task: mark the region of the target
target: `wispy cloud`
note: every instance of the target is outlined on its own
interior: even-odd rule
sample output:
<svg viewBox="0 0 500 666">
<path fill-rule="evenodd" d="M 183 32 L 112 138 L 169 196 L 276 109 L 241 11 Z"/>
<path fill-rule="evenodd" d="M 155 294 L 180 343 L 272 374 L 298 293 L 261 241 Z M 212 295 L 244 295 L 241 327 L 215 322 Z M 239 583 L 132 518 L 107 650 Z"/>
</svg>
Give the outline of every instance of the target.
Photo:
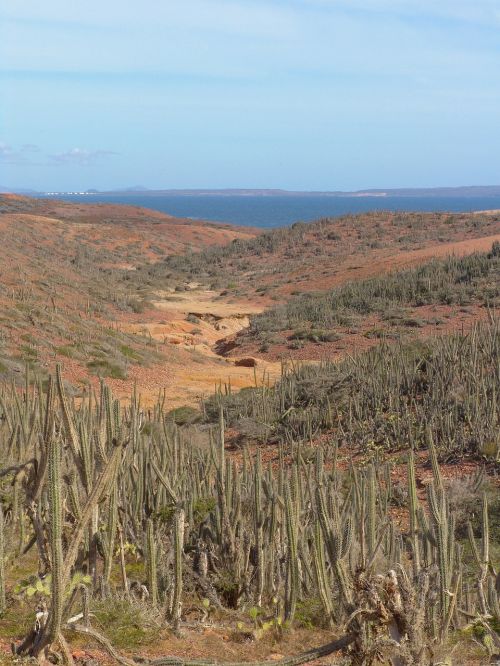
<svg viewBox="0 0 500 666">
<path fill-rule="evenodd" d="M 49 159 L 56 164 L 68 164 L 84 166 L 92 164 L 105 158 L 119 154 L 113 151 L 99 149 L 97 150 L 89 150 L 76 147 L 60 153 L 49 155 Z"/>
<path fill-rule="evenodd" d="M 500 18 L 500 14 L 497 0 L 476 0 L 472 2 L 468 0 L 423 0 L 304 0 L 295 4 L 307 7 L 319 7 L 333 11 L 340 10 L 359 10 L 372 13 L 376 13 L 411 19 L 417 17 L 430 17 L 487 25 L 497 23 Z"/>
<path fill-rule="evenodd" d="M 0 167 L 37 189 L 80 189 L 116 186 L 139 179 L 151 186 L 224 186 L 248 183 L 317 189 L 354 189 L 363 187 L 454 182 L 500 182 L 498 115 L 500 100 L 499 0 L 210 0 L 145 0 L 141 3 L 97 0 L 0 2 L 0 24 L 9 24 L 0 43 L 0 89 L 10 111 L 0 151 Z M 37 154 L 21 147 L 31 138 L 44 146 Z M 121 150 L 124 135 L 127 139 L 126 153 L 114 158 L 112 150 Z"/>
<path fill-rule="evenodd" d="M 9 159 L 12 153 L 12 149 L 9 145 L 2 142 L 0 142 L 0 159 Z"/>
<path fill-rule="evenodd" d="M 49 166 L 68 165 L 83 166 L 90 165 L 118 154 L 113 151 L 101 149 L 91 150 L 77 147 L 61 152 L 53 154 L 44 154 L 39 146 L 35 144 L 28 143 L 15 147 L 5 141 L 0 141 L 0 163 L 11 165 L 32 166 Z"/>
<path fill-rule="evenodd" d="M 34 144 L 25 144 L 17 148 L 12 146 L 6 142 L 0 141 L 0 163 L 15 165 L 26 165 L 33 164 L 33 156 L 40 152 L 40 148 Z"/>
</svg>

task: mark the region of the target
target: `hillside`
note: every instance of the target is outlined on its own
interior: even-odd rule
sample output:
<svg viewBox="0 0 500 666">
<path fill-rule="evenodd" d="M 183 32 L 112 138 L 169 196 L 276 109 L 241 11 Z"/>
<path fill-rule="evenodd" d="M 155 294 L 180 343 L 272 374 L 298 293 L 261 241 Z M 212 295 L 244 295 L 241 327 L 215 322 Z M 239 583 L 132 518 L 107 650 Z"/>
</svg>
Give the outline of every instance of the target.
<svg viewBox="0 0 500 666">
<path fill-rule="evenodd" d="M 290 666 L 321 660 L 321 664 L 423 666 L 439 663 L 480 666 L 495 655 L 498 627 L 500 404 L 499 369 L 500 217 L 497 213 L 462 215 L 381 213 L 302 224 L 268 233 L 183 220 L 128 207 L 86 206 L 4 196 L 0 216 L 1 263 L 0 392 L 0 663 L 93 665 L 210 666 L 208 658 L 238 666 L 255 659 Z M 460 646 L 459 662 L 449 662 Z"/>
<path fill-rule="evenodd" d="M 289 228 L 273 230 L 250 240 L 236 241 L 222 248 L 214 247 L 195 254 L 170 257 L 153 265 L 145 265 L 126 278 L 133 289 L 140 289 L 145 282 L 156 288 L 156 305 L 166 310 L 176 309 L 168 294 L 175 293 L 177 298 L 187 300 L 204 336 L 210 333 L 206 326 L 217 314 L 217 308 L 227 301 L 244 313 L 252 309 L 251 317 L 239 331 L 226 330 L 226 335 L 209 336 L 217 352 L 227 358 L 257 358 L 265 371 L 282 357 L 309 360 L 337 357 L 364 349 L 373 344 L 384 334 L 384 324 L 375 313 L 367 310 L 354 322 L 349 322 L 335 331 L 321 323 L 295 317 L 292 324 L 264 324 L 281 313 L 309 300 L 310 294 L 321 294 L 346 285 L 417 266 L 431 260 L 450 256 L 463 257 L 475 252 L 489 252 L 494 243 L 500 241 L 500 213 L 488 212 L 474 214 L 406 213 L 376 213 L 320 220 L 309 224 L 298 223 Z M 393 323 L 406 321 L 406 326 L 388 331 L 390 335 L 427 335 L 435 331 L 458 330 L 486 316 L 487 312 L 476 303 L 462 304 L 429 303 L 416 314 L 409 304 L 399 303 L 400 313 L 393 313 Z M 313 333 L 292 340 L 288 339 L 302 329 L 316 329 L 328 337 L 318 346 Z M 496 273 L 490 279 L 494 288 L 498 277 Z M 206 300 L 213 303 L 211 313 Z"/>
<path fill-rule="evenodd" d="M 331 359 L 372 346 L 380 339 L 397 340 L 469 328 L 474 323 L 494 314 L 500 306 L 500 243 L 496 236 L 462 242 L 447 244 L 438 248 L 410 253 L 402 260 L 394 259 L 392 271 L 385 273 L 381 270 L 378 276 L 350 281 L 333 289 L 297 294 L 281 304 L 275 305 L 252 317 L 248 328 L 220 344 L 219 351 L 225 355 L 257 354 L 263 358 L 320 359 Z M 418 257 L 422 261 L 429 251 L 433 254 L 432 259 L 413 268 L 397 269 L 401 263 L 413 265 Z M 473 254 L 462 254 L 475 249 Z"/>
<path fill-rule="evenodd" d="M 262 330 L 260 323 L 316 293 L 427 262 L 430 258 L 489 250 L 500 237 L 500 215 L 495 213 L 464 214 L 376 213 L 321 220 L 264 233 L 251 229 L 174 218 L 161 213 L 130 206 L 72 203 L 7 195 L 0 198 L 0 237 L 5 251 L 0 276 L 3 285 L 0 361 L 5 376 L 19 377 L 25 364 L 45 374 L 62 361 L 67 379 L 78 395 L 89 381 L 95 386 L 100 376 L 108 380 L 118 396 L 127 397 L 135 384 L 149 403 L 164 389 L 172 406 L 195 405 L 219 382 L 228 383 L 235 389 L 279 378 L 281 357 L 308 360 L 339 357 L 373 346 L 381 336 L 384 325 L 376 313 L 368 313 L 341 330 L 329 330 L 330 340 L 315 341 L 316 330 L 326 328 L 312 321 L 295 321 L 288 330 L 280 325 Z M 457 330 L 485 317 L 486 310 L 475 303 L 460 309 L 433 303 L 418 315 L 408 307 L 398 314 L 409 325 L 393 326 L 390 335 L 421 336 L 436 330 Z M 303 335 L 300 329 L 314 329 Z"/>
<path fill-rule="evenodd" d="M 444 256 L 456 252 L 465 253 L 487 247 L 500 234 L 500 213 L 494 211 L 468 214 L 434 213 L 378 212 L 323 219 L 310 223 L 297 223 L 289 227 L 273 230 L 248 240 L 239 240 L 222 247 L 215 247 L 180 257 L 171 255 L 163 261 L 139 268 L 133 278 L 138 285 L 143 280 L 180 288 L 193 280 L 222 290 L 229 289 L 232 296 L 255 299 L 264 306 L 288 296 L 294 292 L 326 289 L 352 279 L 374 275 L 399 267 L 418 263 L 433 256 Z M 471 241 L 480 245 L 468 247 Z M 461 243 L 456 248 L 449 243 Z M 477 239 L 491 237 L 483 242 Z"/>
<path fill-rule="evenodd" d="M 163 399 L 146 411 L 134 394 L 124 410 L 106 386 L 79 406 L 68 400 L 60 370 L 45 388 L 28 382 L 22 394 L 7 385 L 1 392 L 0 545 L 0 662 L 8 665 L 28 656 L 48 664 L 39 642 L 50 641 L 52 661 L 61 652 L 69 663 L 209 666 L 208 657 L 234 665 L 257 659 L 289 666 L 321 659 L 323 664 L 374 666 L 373 653 L 397 666 L 401 645 L 390 637 L 392 622 L 405 635 L 403 647 L 417 666 L 445 663 L 460 644 L 459 666 L 483 666 L 494 652 L 498 637 L 499 495 L 495 467 L 498 462 L 498 401 L 499 321 L 460 334 L 398 347 L 384 346 L 340 363 L 286 368 L 277 386 L 257 387 L 236 393 L 224 390 L 212 396 L 189 424 L 176 428 Z M 49 636 L 53 621 L 58 621 L 57 641 Z M 434 661 L 416 659 L 430 652 Z"/>
<path fill-rule="evenodd" d="M 254 230 L 173 218 L 163 214 L 134 207 L 105 205 L 75 205 L 62 202 L 5 195 L 0 197 L 0 240 L 3 250 L 0 272 L 2 317 L 0 323 L 1 334 L 0 367 L 7 375 L 18 376 L 26 364 L 44 374 L 58 361 L 64 362 L 68 380 L 77 388 L 90 379 L 95 383 L 97 376 L 108 377 L 118 391 L 129 393 L 134 381 L 147 387 L 143 374 L 146 369 L 155 376 L 157 391 L 171 380 L 168 359 L 179 355 L 172 349 L 163 350 L 149 337 L 135 330 L 133 336 L 120 328 L 142 320 L 142 313 L 152 308 L 148 298 L 149 292 L 131 294 L 122 278 L 123 272 L 130 273 L 145 262 L 158 261 L 170 253 L 200 250 L 212 244 L 222 244 L 237 238 L 247 239 L 257 234 Z"/>
</svg>

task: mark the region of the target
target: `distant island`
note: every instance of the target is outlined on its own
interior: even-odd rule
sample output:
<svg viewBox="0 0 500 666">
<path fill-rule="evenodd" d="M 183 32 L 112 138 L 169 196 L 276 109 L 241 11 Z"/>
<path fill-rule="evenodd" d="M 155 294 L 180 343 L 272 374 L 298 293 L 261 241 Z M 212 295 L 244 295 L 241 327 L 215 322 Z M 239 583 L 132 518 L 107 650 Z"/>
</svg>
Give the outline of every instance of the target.
<svg viewBox="0 0 500 666">
<path fill-rule="evenodd" d="M 94 188 L 85 190 L 38 192 L 21 188 L 10 188 L 0 186 L 0 192 L 5 193 L 9 192 L 34 196 L 39 195 L 51 196 L 72 195 L 86 196 L 101 195 L 118 195 L 123 196 L 139 194 L 144 197 L 166 196 L 211 196 L 216 197 L 233 196 L 290 197 L 303 196 L 346 197 L 435 197 L 500 197 L 500 185 L 489 185 L 487 186 L 465 186 L 451 187 L 367 189 L 352 191 L 308 191 L 277 189 L 252 189 L 248 188 L 202 189 L 151 189 L 141 186 L 136 186 L 112 190 L 99 190 Z"/>
</svg>

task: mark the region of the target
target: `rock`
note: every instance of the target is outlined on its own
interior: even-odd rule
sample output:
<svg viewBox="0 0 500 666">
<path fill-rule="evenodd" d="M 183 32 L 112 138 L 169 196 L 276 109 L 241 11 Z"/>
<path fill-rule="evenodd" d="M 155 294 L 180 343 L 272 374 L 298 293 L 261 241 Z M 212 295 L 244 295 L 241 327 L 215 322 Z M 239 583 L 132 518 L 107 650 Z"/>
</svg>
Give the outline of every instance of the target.
<svg viewBox="0 0 500 666">
<path fill-rule="evenodd" d="M 72 653 L 72 657 L 75 659 L 80 660 L 85 658 L 86 656 L 86 652 L 82 650 L 74 650 Z"/>
<path fill-rule="evenodd" d="M 235 362 L 235 366 L 240 367 L 256 367 L 257 365 L 257 361 L 255 358 L 251 357 L 246 357 L 248 358 L 237 359 Z"/>
</svg>

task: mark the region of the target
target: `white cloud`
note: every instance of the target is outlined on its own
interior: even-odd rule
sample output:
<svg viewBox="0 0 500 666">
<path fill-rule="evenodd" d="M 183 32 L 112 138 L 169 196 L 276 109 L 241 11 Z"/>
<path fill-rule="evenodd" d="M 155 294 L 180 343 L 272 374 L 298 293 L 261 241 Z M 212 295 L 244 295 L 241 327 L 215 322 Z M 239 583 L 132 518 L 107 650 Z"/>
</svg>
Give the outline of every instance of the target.
<svg viewBox="0 0 500 666">
<path fill-rule="evenodd" d="M 121 31 L 125 25 L 136 28 L 153 26 L 165 30 L 193 29 L 208 32 L 275 37 L 281 32 L 292 33 L 299 27 L 295 10 L 285 5 L 269 1 L 249 0 L 170 0 L 145 0 L 141 3 L 124 3 L 114 0 L 103 3 L 99 0 L 74 0 L 70 3 L 60 0 L 49 0 L 42 5 L 36 0 L 26 0 L 22 3 L 10 6 L 8 11 L 0 11 L 0 18 L 21 23 L 39 22 L 41 26 L 62 25 L 78 27 L 82 29 L 116 30 Z"/>
<path fill-rule="evenodd" d="M 397 14 L 426 15 L 471 21 L 490 21 L 498 18 L 498 0 L 209 0 L 144 0 L 140 3 L 109 0 L 104 4 L 99 0 L 74 0 L 70 3 L 65 0 L 47 0 L 43 4 L 36 0 L 25 0 L 21 3 L 10 3 L 8 10 L 0 11 L 0 17 L 22 21 L 39 21 L 46 24 L 55 23 L 77 24 L 83 28 L 94 26 L 109 27 L 126 24 L 141 25 L 154 23 L 166 27 L 201 26 L 208 30 L 227 31 L 242 33 L 269 34 L 283 28 L 295 30 L 297 23 L 297 14 L 312 7 L 321 7 L 332 11 L 341 10 L 362 10 Z"/>
<path fill-rule="evenodd" d="M 3 142 L 0 142 L 0 159 L 4 159 L 8 157 L 12 154 L 12 150 L 11 146 Z"/>
<path fill-rule="evenodd" d="M 498 67 L 498 53 L 493 34 L 484 40 L 482 31 L 498 22 L 498 0 L 281 0 L 146 0 L 142 3 L 120 3 L 116 0 L 106 2 L 49 0 L 41 4 L 36 0 L 24 0 L 0 14 L 12 20 L 0 48 L 0 56 L 5 68 L 14 71 L 64 72 L 92 74 L 156 72 L 174 78 L 198 77 L 247 80 L 264 80 L 291 73 L 358 74 L 378 75 L 389 72 L 407 74 L 408 70 L 439 72 L 452 78 L 464 62 L 471 71 L 486 72 Z M 424 29 L 417 19 L 430 19 Z"/>
<path fill-rule="evenodd" d="M 73 165 L 82 166 L 89 165 L 118 154 L 117 152 L 101 149 L 91 150 L 79 148 L 73 148 L 56 154 L 43 155 L 40 147 L 35 144 L 28 143 L 16 148 L 5 142 L 0 141 L 0 163 L 14 165 L 28 166 Z"/>
<path fill-rule="evenodd" d="M 77 147 L 60 153 L 49 155 L 49 158 L 56 164 L 70 164 L 83 166 L 95 163 L 97 161 L 117 154 L 117 152 L 98 149 L 99 150 L 90 150 L 78 148 Z"/>
<path fill-rule="evenodd" d="M 15 165 L 27 165 L 32 163 L 31 159 L 33 155 L 40 151 L 39 147 L 34 144 L 25 144 L 18 148 L 15 148 L 6 142 L 0 141 L 0 163 Z"/>
<path fill-rule="evenodd" d="M 490 25 L 492 21 L 498 22 L 499 18 L 498 0 L 366 0 L 303 0 L 296 4 L 311 7 L 320 7 L 334 11 L 339 9 L 346 10 L 364 10 L 368 12 L 390 14 L 394 16 L 413 18 L 417 16 L 438 18 Z"/>
</svg>

